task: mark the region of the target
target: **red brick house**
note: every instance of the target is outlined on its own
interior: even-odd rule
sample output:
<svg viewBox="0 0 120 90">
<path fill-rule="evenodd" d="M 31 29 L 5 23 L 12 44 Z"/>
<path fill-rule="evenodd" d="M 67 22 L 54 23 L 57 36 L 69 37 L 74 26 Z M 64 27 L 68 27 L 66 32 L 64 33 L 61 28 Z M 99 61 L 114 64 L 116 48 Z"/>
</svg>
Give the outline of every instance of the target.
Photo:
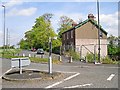
<svg viewBox="0 0 120 90">
<path fill-rule="evenodd" d="M 63 51 L 65 51 L 71 48 L 75 50 L 76 51 L 81 53 L 81 56 L 86 56 L 87 53 L 98 53 L 98 26 L 97 21 L 94 20 L 94 18 L 93 14 L 89 14 L 88 17 L 88 19 L 74 26 L 70 29 L 62 33 L 62 43 Z M 101 50 L 100 50 L 101 52 L 101 56 L 103 57 L 107 55 L 107 33 L 100 25 L 100 42 L 101 46 L 100 44 Z"/>
</svg>

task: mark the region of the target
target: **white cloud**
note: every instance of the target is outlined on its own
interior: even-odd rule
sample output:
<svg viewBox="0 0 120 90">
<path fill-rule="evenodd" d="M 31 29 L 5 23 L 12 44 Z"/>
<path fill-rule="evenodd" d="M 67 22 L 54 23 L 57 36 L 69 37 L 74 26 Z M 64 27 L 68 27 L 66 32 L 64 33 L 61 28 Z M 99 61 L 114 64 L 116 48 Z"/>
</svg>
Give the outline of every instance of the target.
<svg viewBox="0 0 120 90">
<path fill-rule="evenodd" d="M 105 30 L 106 31 L 108 32 L 108 36 L 111 34 L 117 36 L 118 36 L 118 12 L 111 14 L 101 14 L 100 17 L 100 23 Z M 64 15 L 69 17 L 73 19 L 74 21 L 78 22 L 79 18 L 80 19 L 83 21 L 87 19 L 87 15 L 83 15 L 82 13 L 71 13 L 71 14 L 63 12 L 56 12 L 55 16 L 57 17 L 53 18 L 52 23 L 56 31 L 58 27 L 58 23 L 55 23 L 59 21 L 60 16 Z M 96 16 L 96 21 L 97 19 L 97 14 Z"/>
<path fill-rule="evenodd" d="M 15 8 L 11 9 L 8 13 L 7 15 L 10 16 L 30 16 L 34 14 L 37 10 L 38 9 L 34 7 L 30 7 L 30 8 L 19 10 L 18 10 Z"/>
<path fill-rule="evenodd" d="M 21 0 L 10 0 L 9 2 L 5 3 L 5 5 L 7 8 L 12 7 L 16 5 L 20 5 L 24 2 Z"/>
<path fill-rule="evenodd" d="M 100 21 L 101 25 L 105 26 L 103 27 L 108 33 L 108 35 L 112 34 L 113 35 L 118 36 L 118 12 L 111 14 L 101 14 L 100 17 Z"/>
</svg>

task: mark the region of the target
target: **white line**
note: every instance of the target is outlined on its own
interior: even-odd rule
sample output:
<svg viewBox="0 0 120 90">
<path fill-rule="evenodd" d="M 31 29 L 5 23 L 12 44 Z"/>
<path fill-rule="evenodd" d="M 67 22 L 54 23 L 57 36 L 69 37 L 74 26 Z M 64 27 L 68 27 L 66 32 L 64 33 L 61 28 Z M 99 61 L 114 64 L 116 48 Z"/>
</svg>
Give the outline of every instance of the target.
<svg viewBox="0 0 120 90">
<path fill-rule="evenodd" d="M 77 73 L 77 74 L 71 76 L 63 80 L 66 81 L 70 79 L 79 75 L 81 73 Z"/>
<path fill-rule="evenodd" d="M 3 78 L 1 77 L 10 71 L 13 69 L 11 68 L 8 70 L 3 74 L 2 75 L 2 76 L 0 76 L 0 78 Z"/>
<path fill-rule="evenodd" d="M 110 77 L 106 79 L 109 81 L 113 80 L 112 79 L 115 75 L 116 74 L 112 74 L 109 76 Z"/>
<path fill-rule="evenodd" d="M 67 87 L 63 87 L 66 88 L 76 88 L 80 87 L 91 86 L 93 84 L 82 84 L 84 85 L 79 85 Z"/>
<path fill-rule="evenodd" d="M 55 72 L 67 73 L 78 73 L 76 72 L 69 72 L 61 71 L 57 71 Z"/>
<path fill-rule="evenodd" d="M 51 88 L 55 86 L 64 82 L 65 81 L 72 79 L 72 78 L 77 76 L 81 73 L 77 73 L 73 75 L 68 77 L 69 78 L 67 78 L 63 80 L 53 84 L 46 87 L 44 88 Z"/>
</svg>

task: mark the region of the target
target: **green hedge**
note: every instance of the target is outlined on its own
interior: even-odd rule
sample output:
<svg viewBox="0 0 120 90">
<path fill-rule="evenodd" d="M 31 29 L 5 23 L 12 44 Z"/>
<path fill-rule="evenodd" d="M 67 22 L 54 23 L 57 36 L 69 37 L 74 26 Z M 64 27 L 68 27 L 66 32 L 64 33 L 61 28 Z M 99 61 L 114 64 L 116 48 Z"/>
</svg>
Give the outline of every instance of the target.
<svg viewBox="0 0 120 90">
<path fill-rule="evenodd" d="M 101 56 L 101 62 L 104 64 L 119 64 L 120 62 L 118 61 L 114 61 L 107 56 L 103 58 Z M 95 62 L 94 57 L 94 56 L 93 54 L 87 53 L 86 58 L 88 62 L 93 63 Z M 95 58 L 97 63 L 98 61 L 98 54 L 95 55 L 96 57 Z"/>
</svg>

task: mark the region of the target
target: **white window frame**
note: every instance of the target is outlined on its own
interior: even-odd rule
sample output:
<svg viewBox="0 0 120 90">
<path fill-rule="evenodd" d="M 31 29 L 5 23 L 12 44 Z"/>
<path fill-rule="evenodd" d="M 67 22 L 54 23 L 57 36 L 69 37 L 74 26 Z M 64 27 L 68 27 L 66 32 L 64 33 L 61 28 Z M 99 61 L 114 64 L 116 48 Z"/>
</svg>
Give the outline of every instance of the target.
<svg viewBox="0 0 120 90">
<path fill-rule="evenodd" d="M 73 30 L 71 30 L 71 38 L 73 38 Z"/>
</svg>

